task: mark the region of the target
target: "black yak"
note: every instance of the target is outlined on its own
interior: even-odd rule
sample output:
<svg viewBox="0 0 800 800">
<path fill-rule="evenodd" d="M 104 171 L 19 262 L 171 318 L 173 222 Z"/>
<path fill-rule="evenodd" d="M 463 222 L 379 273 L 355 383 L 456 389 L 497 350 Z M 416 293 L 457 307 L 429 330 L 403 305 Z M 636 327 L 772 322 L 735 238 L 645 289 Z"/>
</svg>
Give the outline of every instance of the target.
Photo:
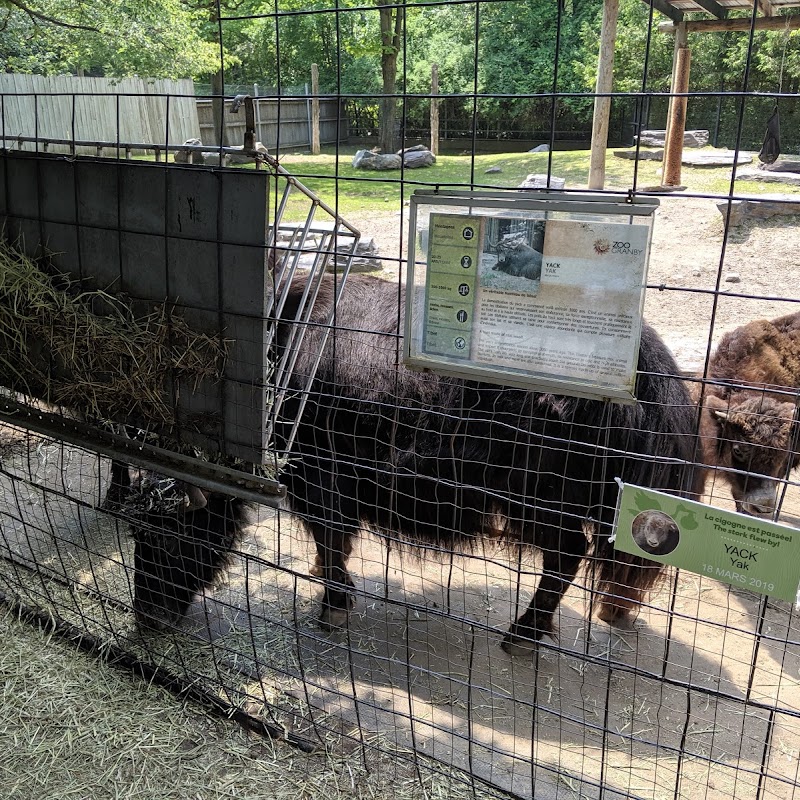
<svg viewBox="0 0 800 800">
<path fill-rule="evenodd" d="M 737 328 L 722 337 L 709 362 L 708 377 L 714 381 L 704 387 L 701 429 L 707 465 L 724 467 L 719 474 L 728 482 L 738 510 L 754 516 L 772 516 L 777 508 L 777 490 L 790 471 L 800 464 L 796 443 L 796 403 L 788 390 L 800 388 L 800 312 L 774 319 L 753 321 Z"/>
<path fill-rule="evenodd" d="M 541 279 L 543 254 L 529 245 L 521 234 L 508 234 L 496 245 L 499 255 L 498 260 L 492 268 L 516 277 L 521 277 L 532 280 L 537 280 Z"/>
<path fill-rule="evenodd" d="M 338 326 L 326 345 L 298 432 L 292 462 L 284 477 L 291 509 L 301 516 L 316 542 L 317 568 L 325 583 L 321 617 L 323 626 L 342 625 L 351 606 L 353 584 L 346 569 L 353 536 L 363 524 L 401 540 L 426 544 L 443 551 L 468 548 L 481 537 L 501 535 L 510 542 L 537 547 L 543 553 L 543 574 L 533 600 L 505 637 L 504 648 L 511 653 L 530 648 L 542 635 L 553 632 L 553 614 L 585 556 L 596 556 L 601 619 L 615 623 L 636 607 L 661 572 L 657 564 L 614 552 L 609 540 L 618 491 L 615 478 L 693 498 L 702 489 L 703 471 L 692 466 L 696 448 L 696 409 L 670 352 L 651 328 L 643 327 L 636 404 L 627 405 L 524 391 L 412 371 L 397 365 L 402 351 L 396 285 L 365 277 L 350 277 L 335 315 Z M 294 370 L 298 390 L 312 366 L 333 297 L 333 282 L 328 282 L 320 294 Z M 286 318 L 297 301 L 303 285 L 291 286 Z M 583 525 L 593 519 L 592 544 L 588 544 Z"/>
<path fill-rule="evenodd" d="M 292 455 L 282 480 L 287 485 L 289 508 L 300 516 L 316 542 L 317 572 L 324 581 L 321 621 L 324 628 L 344 624 L 353 601 L 353 583 L 346 568 L 353 537 L 363 524 L 390 537 L 444 551 L 468 549 L 482 537 L 502 536 L 512 544 L 537 547 L 543 555 L 543 573 L 531 604 L 508 632 L 502 645 L 510 654 L 530 650 L 542 635 L 554 632 L 553 614 L 585 558 L 594 556 L 600 618 L 620 624 L 659 577 L 661 565 L 614 551 L 609 542 L 618 490 L 615 478 L 689 497 L 699 494 L 703 474 L 691 465 L 696 447 L 696 410 L 669 351 L 650 327 L 643 328 L 636 404 L 626 405 L 538 393 L 410 371 L 399 364 L 402 347 L 396 285 L 363 276 L 349 277 L 301 419 Z M 206 561 L 197 569 L 186 569 L 198 555 L 197 545 L 184 529 L 171 547 L 150 548 L 136 565 L 179 581 L 180 591 L 170 591 L 170 608 L 203 586 Z M 326 277 L 294 367 L 293 380 L 299 395 L 315 360 L 333 298 L 334 282 Z M 289 327 L 305 285 L 294 281 L 283 313 Z M 223 554 L 227 533 L 216 534 L 201 555 Z M 148 609 L 159 605 L 153 589 L 166 581 L 137 579 L 137 586 L 149 585 Z M 223 529 L 236 515 L 223 508 L 215 518 Z M 143 553 L 144 544 L 137 539 L 137 552 Z M 199 524 L 195 536 L 207 536 Z"/>
</svg>

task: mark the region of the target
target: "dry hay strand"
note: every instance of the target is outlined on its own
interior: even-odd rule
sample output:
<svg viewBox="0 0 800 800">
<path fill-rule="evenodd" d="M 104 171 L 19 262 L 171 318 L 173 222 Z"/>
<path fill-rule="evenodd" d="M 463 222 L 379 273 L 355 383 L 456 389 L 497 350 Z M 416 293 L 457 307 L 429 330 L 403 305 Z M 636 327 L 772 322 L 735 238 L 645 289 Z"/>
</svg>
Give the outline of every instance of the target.
<svg viewBox="0 0 800 800">
<path fill-rule="evenodd" d="M 195 331 L 167 304 L 158 305 L 151 313 L 137 317 L 124 298 L 100 290 L 82 291 L 79 284 L 62 275 L 50 276 L 36 262 L 0 239 L 0 384 L 51 404 L 73 409 L 95 419 L 136 419 L 171 427 L 177 420 L 169 386 L 181 383 L 196 388 L 201 381 L 221 379 L 227 349 L 223 340 Z"/>
</svg>

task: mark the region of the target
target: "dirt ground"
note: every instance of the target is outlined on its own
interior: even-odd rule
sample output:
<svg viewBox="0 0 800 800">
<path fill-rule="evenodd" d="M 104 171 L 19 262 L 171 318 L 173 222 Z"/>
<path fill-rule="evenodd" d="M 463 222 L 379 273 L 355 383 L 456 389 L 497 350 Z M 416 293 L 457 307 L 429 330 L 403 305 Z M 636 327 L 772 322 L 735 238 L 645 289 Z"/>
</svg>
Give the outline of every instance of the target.
<svg viewBox="0 0 800 800">
<path fill-rule="evenodd" d="M 176 670 L 187 667 L 210 688 L 237 702 L 259 703 L 297 727 L 347 731 L 351 742 L 396 749 L 424 774 L 428 758 L 466 770 L 496 786 L 536 800 L 595 798 L 789 799 L 800 796 L 800 623 L 791 604 L 770 601 L 692 574 L 671 575 L 639 615 L 632 631 L 616 631 L 588 615 L 590 579 L 586 575 L 569 591 L 559 615 L 559 638 L 544 642 L 533 658 L 510 658 L 499 649 L 499 639 L 536 587 L 537 562 L 488 547 L 474 556 L 424 561 L 365 534 L 350 561 L 359 596 L 347 629 L 329 635 L 316 626 L 320 587 L 309 575 L 310 543 L 289 514 L 264 509 L 252 525 L 223 583 L 195 604 L 183 630 L 147 645 Z M 129 647 L 139 647 L 124 609 L 131 601 L 132 546 L 117 524 L 96 508 L 107 478 L 108 462 L 77 450 L 39 442 L 35 448 L 3 453 L 0 550 L 18 566 L 1 568 L 0 584 L 47 604 Z M 790 299 L 800 296 L 800 231 L 795 220 L 763 221 L 733 230 L 723 251 L 723 220 L 713 201 L 666 196 L 657 214 L 648 281 L 645 318 L 661 333 L 686 371 L 701 370 L 709 341 L 745 321 L 794 311 Z M 384 278 L 396 277 L 405 218 L 391 212 L 351 221 L 376 240 L 384 260 Z M 788 523 L 800 516 L 798 494 L 793 486 L 784 506 Z M 34 560 L 48 577 L 31 581 L 24 565 Z M 725 488 L 712 486 L 714 504 L 731 507 Z M 118 599 L 118 609 L 96 599 L 104 594 Z M 81 592 L 63 587 L 78 580 Z M 723 280 L 734 272 L 739 282 Z"/>
</svg>

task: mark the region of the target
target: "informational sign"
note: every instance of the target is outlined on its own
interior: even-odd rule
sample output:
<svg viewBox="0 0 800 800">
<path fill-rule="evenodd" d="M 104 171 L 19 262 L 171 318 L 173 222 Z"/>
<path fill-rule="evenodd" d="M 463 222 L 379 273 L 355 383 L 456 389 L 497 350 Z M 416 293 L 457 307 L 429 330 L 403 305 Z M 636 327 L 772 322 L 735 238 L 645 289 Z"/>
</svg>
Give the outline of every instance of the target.
<svg viewBox="0 0 800 800">
<path fill-rule="evenodd" d="M 800 530 L 739 513 L 720 509 L 627 483 L 621 490 L 616 524 L 614 544 L 616 549 L 713 578 L 727 584 L 784 600 L 795 601 L 800 583 Z"/>
<path fill-rule="evenodd" d="M 416 245 L 409 263 L 406 342 L 406 363 L 415 368 L 574 395 L 633 400 L 646 272 L 651 235 L 652 203 L 632 211 L 631 205 L 586 199 L 508 199 L 471 193 L 467 205 L 462 197 L 413 198 L 411 242 Z"/>
</svg>

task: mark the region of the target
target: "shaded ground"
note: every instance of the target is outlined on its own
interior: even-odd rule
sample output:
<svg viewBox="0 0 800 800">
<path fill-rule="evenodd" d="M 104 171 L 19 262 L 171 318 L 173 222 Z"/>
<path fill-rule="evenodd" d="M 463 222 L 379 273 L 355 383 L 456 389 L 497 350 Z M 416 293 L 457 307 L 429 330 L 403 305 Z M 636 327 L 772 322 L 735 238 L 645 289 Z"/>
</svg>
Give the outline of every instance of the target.
<svg viewBox="0 0 800 800">
<path fill-rule="evenodd" d="M 346 630 L 329 634 L 318 629 L 319 585 L 307 576 L 313 552 L 291 515 L 261 509 L 222 584 L 196 603 L 181 630 L 141 636 L 131 620 L 132 545 L 126 527 L 93 507 L 104 490 L 109 464 L 96 456 L 42 440 L 5 460 L 1 483 L 0 588 L 55 613 L 78 627 L 191 679 L 206 689 L 314 740 L 321 736 L 333 751 L 367 761 L 382 786 L 396 781 L 445 786 L 444 796 L 457 796 L 470 785 L 467 772 L 526 798 L 578 798 L 620 797 L 669 798 L 679 784 L 679 797 L 753 798 L 760 779 L 769 789 L 768 797 L 794 798 L 800 748 L 799 625 L 789 603 L 770 603 L 687 572 L 674 587 L 668 580 L 640 615 L 632 632 L 617 632 L 589 617 L 590 576 L 583 576 L 569 592 L 559 614 L 559 637 L 544 642 L 533 658 L 509 658 L 498 643 L 520 604 L 527 605 L 537 581 L 537 560 L 489 547 L 469 557 L 422 561 L 410 553 L 387 549 L 378 538 L 363 536 L 350 561 L 359 596 Z M 439 775 L 440 763 L 466 771 L 458 778 Z M 282 749 L 278 758 L 294 758 L 290 749 Z"/>
</svg>

